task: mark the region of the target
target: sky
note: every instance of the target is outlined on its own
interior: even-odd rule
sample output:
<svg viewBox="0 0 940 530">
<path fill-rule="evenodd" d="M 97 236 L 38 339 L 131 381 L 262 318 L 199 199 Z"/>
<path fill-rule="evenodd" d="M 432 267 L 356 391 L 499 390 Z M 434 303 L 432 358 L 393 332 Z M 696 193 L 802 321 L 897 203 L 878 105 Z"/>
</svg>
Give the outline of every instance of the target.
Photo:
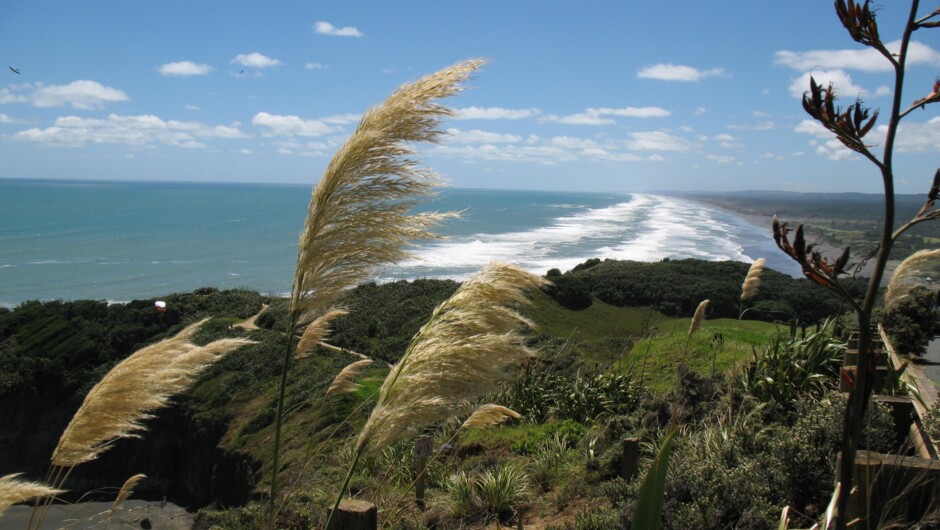
<svg viewBox="0 0 940 530">
<path fill-rule="evenodd" d="M 871 163 L 843 147 L 803 112 L 800 101 L 811 74 L 821 83 L 833 82 L 842 106 L 861 98 L 868 107 L 889 109 L 894 91 L 893 73 L 885 59 L 851 40 L 828 1 L 585 1 L 297 1 L 93 1 L 8 0 L 0 5 L 0 178 L 315 183 L 364 110 L 379 103 L 399 85 L 470 57 L 488 60 L 460 95 L 445 101 L 458 115 L 441 124 L 449 133 L 441 144 L 416 146 L 419 159 L 457 187 L 576 191 L 709 191 L 754 190 L 882 192 L 880 175 Z M 901 123 L 895 160 L 896 190 L 902 193 L 926 193 L 940 160 L 940 104 L 913 112 Z M 915 32 L 903 96 L 905 105 L 930 93 L 940 70 L 940 29 Z M 877 4 L 881 35 L 886 44 L 898 41 L 908 8 L 903 1 Z M 883 118 L 866 140 L 880 146 L 885 135 Z"/>
</svg>

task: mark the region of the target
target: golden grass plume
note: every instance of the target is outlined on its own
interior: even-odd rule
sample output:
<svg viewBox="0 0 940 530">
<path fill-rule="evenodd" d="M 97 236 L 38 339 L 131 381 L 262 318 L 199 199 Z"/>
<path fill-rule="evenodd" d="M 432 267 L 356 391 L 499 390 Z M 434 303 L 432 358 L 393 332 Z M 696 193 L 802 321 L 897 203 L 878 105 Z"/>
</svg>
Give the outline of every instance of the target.
<svg viewBox="0 0 940 530">
<path fill-rule="evenodd" d="M 522 415 L 506 407 L 494 404 L 486 404 L 476 409 L 468 419 L 464 421 L 460 428 L 462 430 L 466 429 L 483 428 L 498 425 L 510 419 L 521 419 Z"/>
<path fill-rule="evenodd" d="M 343 368 L 340 372 L 334 379 L 331 385 L 326 392 L 326 397 L 338 393 L 352 392 L 361 387 L 354 380 L 365 367 L 373 363 L 371 359 L 364 359 L 352 363 Z"/>
<path fill-rule="evenodd" d="M 403 357 L 392 369 L 380 389 L 379 399 L 357 441 L 357 453 L 367 447 L 380 449 L 400 439 L 414 429 L 462 412 L 469 406 L 466 401 L 494 390 L 499 382 L 508 377 L 507 366 L 534 354 L 526 345 L 520 329 L 533 324 L 515 310 L 515 306 L 527 304 L 526 292 L 546 285 L 546 281 L 517 267 L 504 264 L 490 264 L 461 286 L 451 297 L 436 308 L 428 321 L 413 338 Z"/>
<path fill-rule="evenodd" d="M 908 284 L 920 273 L 922 268 L 930 262 L 940 260 L 940 249 L 929 249 L 917 251 L 903 261 L 895 270 L 885 292 L 885 305 L 888 306 L 902 299 L 907 290 L 902 287 Z"/>
<path fill-rule="evenodd" d="M 705 318 L 705 313 L 710 302 L 710 300 L 706 299 L 699 304 L 692 318 L 688 334 L 689 340 L 701 326 Z"/>
<path fill-rule="evenodd" d="M 329 333 L 329 326 L 332 320 L 341 316 L 347 315 L 348 311 L 336 308 L 332 309 L 321 315 L 313 319 L 305 329 L 298 345 L 296 349 L 297 357 L 301 358 L 306 357 L 309 353 L 316 345 L 327 337 Z"/>
<path fill-rule="evenodd" d="M 742 285 L 741 300 L 742 302 L 756 295 L 761 283 L 761 275 L 764 269 L 766 260 L 763 258 L 759 258 L 751 264 L 744 281 Z"/>
<path fill-rule="evenodd" d="M 144 474 L 137 474 L 128 478 L 120 490 L 114 502 L 111 507 L 112 510 L 116 509 L 121 504 L 130 496 L 133 491 L 133 489 L 139 481 L 147 476 Z"/>
<path fill-rule="evenodd" d="M 0 477 L 0 515 L 11 505 L 24 502 L 38 498 L 51 497 L 61 494 L 63 490 L 52 488 L 40 483 L 25 481 L 17 478 L 22 474 L 18 473 Z"/>
<path fill-rule="evenodd" d="M 204 368 L 232 350 L 254 342 L 244 339 L 221 339 L 203 346 L 196 346 L 189 341 L 209 319 L 205 319 L 187 327 L 175 336 L 140 349 L 113 367 L 89 392 L 61 436 L 52 456 L 52 465 L 70 467 L 96 459 L 118 438 L 138 437 L 145 428 L 142 421 L 151 417 L 150 412 L 166 405 L 172 396 L 184 390 Z"/>
<path fill-rule="evenodd" d="M 297 312 L 297 324 L 300 328 L 311 324 L 344 290 L 362 281 L 377 265 L 398 261 L 407 256 L 404 246 L 410 241 L 435 237 L 428 229 L 450 214 L 410 214 L 411 209 L 422 200 L 431 197 L 441 181 L 432 171 L 418 166 L 410 157 L 414 152 L 405 144 L 412 142 L 438 142 L 442 133 L 439 124 L 440 118 L 455 115 L 451 109 L 437 104 L 435 100 L 453 95 L 462 89 L 461 83 L 483 64 L 483 60 L 467 60 L 400 87 L 380 105 L 367 111 L 354 132 L 335 155 L 313 191 L 304 227 L 299 239 L 297 262 L 292 290 L 291 313 Z"/>
</svg>

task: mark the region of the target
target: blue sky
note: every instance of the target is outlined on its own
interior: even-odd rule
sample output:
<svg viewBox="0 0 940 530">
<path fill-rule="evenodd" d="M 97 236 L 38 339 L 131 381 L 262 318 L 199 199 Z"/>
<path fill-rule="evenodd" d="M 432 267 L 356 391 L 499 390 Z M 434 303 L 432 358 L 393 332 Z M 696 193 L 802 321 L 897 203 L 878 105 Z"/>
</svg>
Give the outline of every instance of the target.
<svg viewBox="0 0 940 530">
<path fill-rule="evenodd" d="M 451 133 L 442 145 L 419 147 L 421 159 L 458 187 L 598 191 L 698 190 L 881 191 L 880 178 L 871 165 L 844 149 L 803 114 L 799 100 L 811 71 L 820 81 L 833 80 L 844 105 L 859 95 L 872 107 L 889 107 L 894 83 L 886 62 L 849 39 L 828 1 L 637 2 L 633 1 L 316 2 L 172 1 L 159 2 L 31 0 L 0 5 L 0 177 L 314 183 L 359 116 L 400 84 L 466 58 L 483 57 L 489 61 L 464 92 L 447 102 L 460 116 L 443 124 Z M 940 158 L 940 106 L 928 107 L 905 120 L 898 142 L 898 191 L 925 193 Z M 929 93 L 940 70 L 940 30 L 922 30 L 914 37 L 904 101 L 910 102 Z M 879 7 L 880 34 L 887 43 L 898 39 L 907 8 L 891 1 Z M 878 129 L 867 138 L 878 144 Z"/>
</svg>

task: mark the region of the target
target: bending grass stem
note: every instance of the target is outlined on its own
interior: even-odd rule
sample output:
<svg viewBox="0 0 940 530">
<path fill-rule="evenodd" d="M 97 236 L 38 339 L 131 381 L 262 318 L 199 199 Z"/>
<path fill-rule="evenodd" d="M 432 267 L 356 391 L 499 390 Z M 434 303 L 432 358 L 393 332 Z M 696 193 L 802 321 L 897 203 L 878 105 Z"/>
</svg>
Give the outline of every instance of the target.
<svg viewBox="0 0 940 530">
<path fill-rule="evenodd" d="M 355 457 L 351 465 L 338 493 L 333 507 L 329 514 L 325 527 L 326 530 L 330 529 L 333 518 L 338 509 L 356 467 L 365 449 L 365 444 L 361 444 L 356 451 Z"/>
<path fill-rule="evenodd" d="M 287 333 L 287 344 L 285 350 L 276 412 L 275 425 L 275 434 L 274 447 L 272 459 L 272 473 L 269 506 L 269 516 L 268 527 L 272 530 L 274 529 L 276 510 L 277 482 L 277 477 L 279 469 L 279 455 L 281 439 L 281 431 L 283 412 L 288 374 L 293 349 L 295 320 L 294 314 L 291 310 L 291 316 L 289 319 Z"/>
</svg>

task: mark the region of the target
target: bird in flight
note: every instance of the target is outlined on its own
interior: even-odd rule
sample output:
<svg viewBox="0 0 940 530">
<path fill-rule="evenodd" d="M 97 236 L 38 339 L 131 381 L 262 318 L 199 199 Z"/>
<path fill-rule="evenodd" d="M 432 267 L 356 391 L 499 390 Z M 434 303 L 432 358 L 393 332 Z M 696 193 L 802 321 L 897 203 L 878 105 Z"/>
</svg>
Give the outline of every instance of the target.
<svg viewBox="0 0 940 530">
<path fill-rule="evenodd" d="M 9 69 L 13 72 L 17 74 L 21 74 L 20 70 L 11 66 L 9 66 Z"/>
</svg>

